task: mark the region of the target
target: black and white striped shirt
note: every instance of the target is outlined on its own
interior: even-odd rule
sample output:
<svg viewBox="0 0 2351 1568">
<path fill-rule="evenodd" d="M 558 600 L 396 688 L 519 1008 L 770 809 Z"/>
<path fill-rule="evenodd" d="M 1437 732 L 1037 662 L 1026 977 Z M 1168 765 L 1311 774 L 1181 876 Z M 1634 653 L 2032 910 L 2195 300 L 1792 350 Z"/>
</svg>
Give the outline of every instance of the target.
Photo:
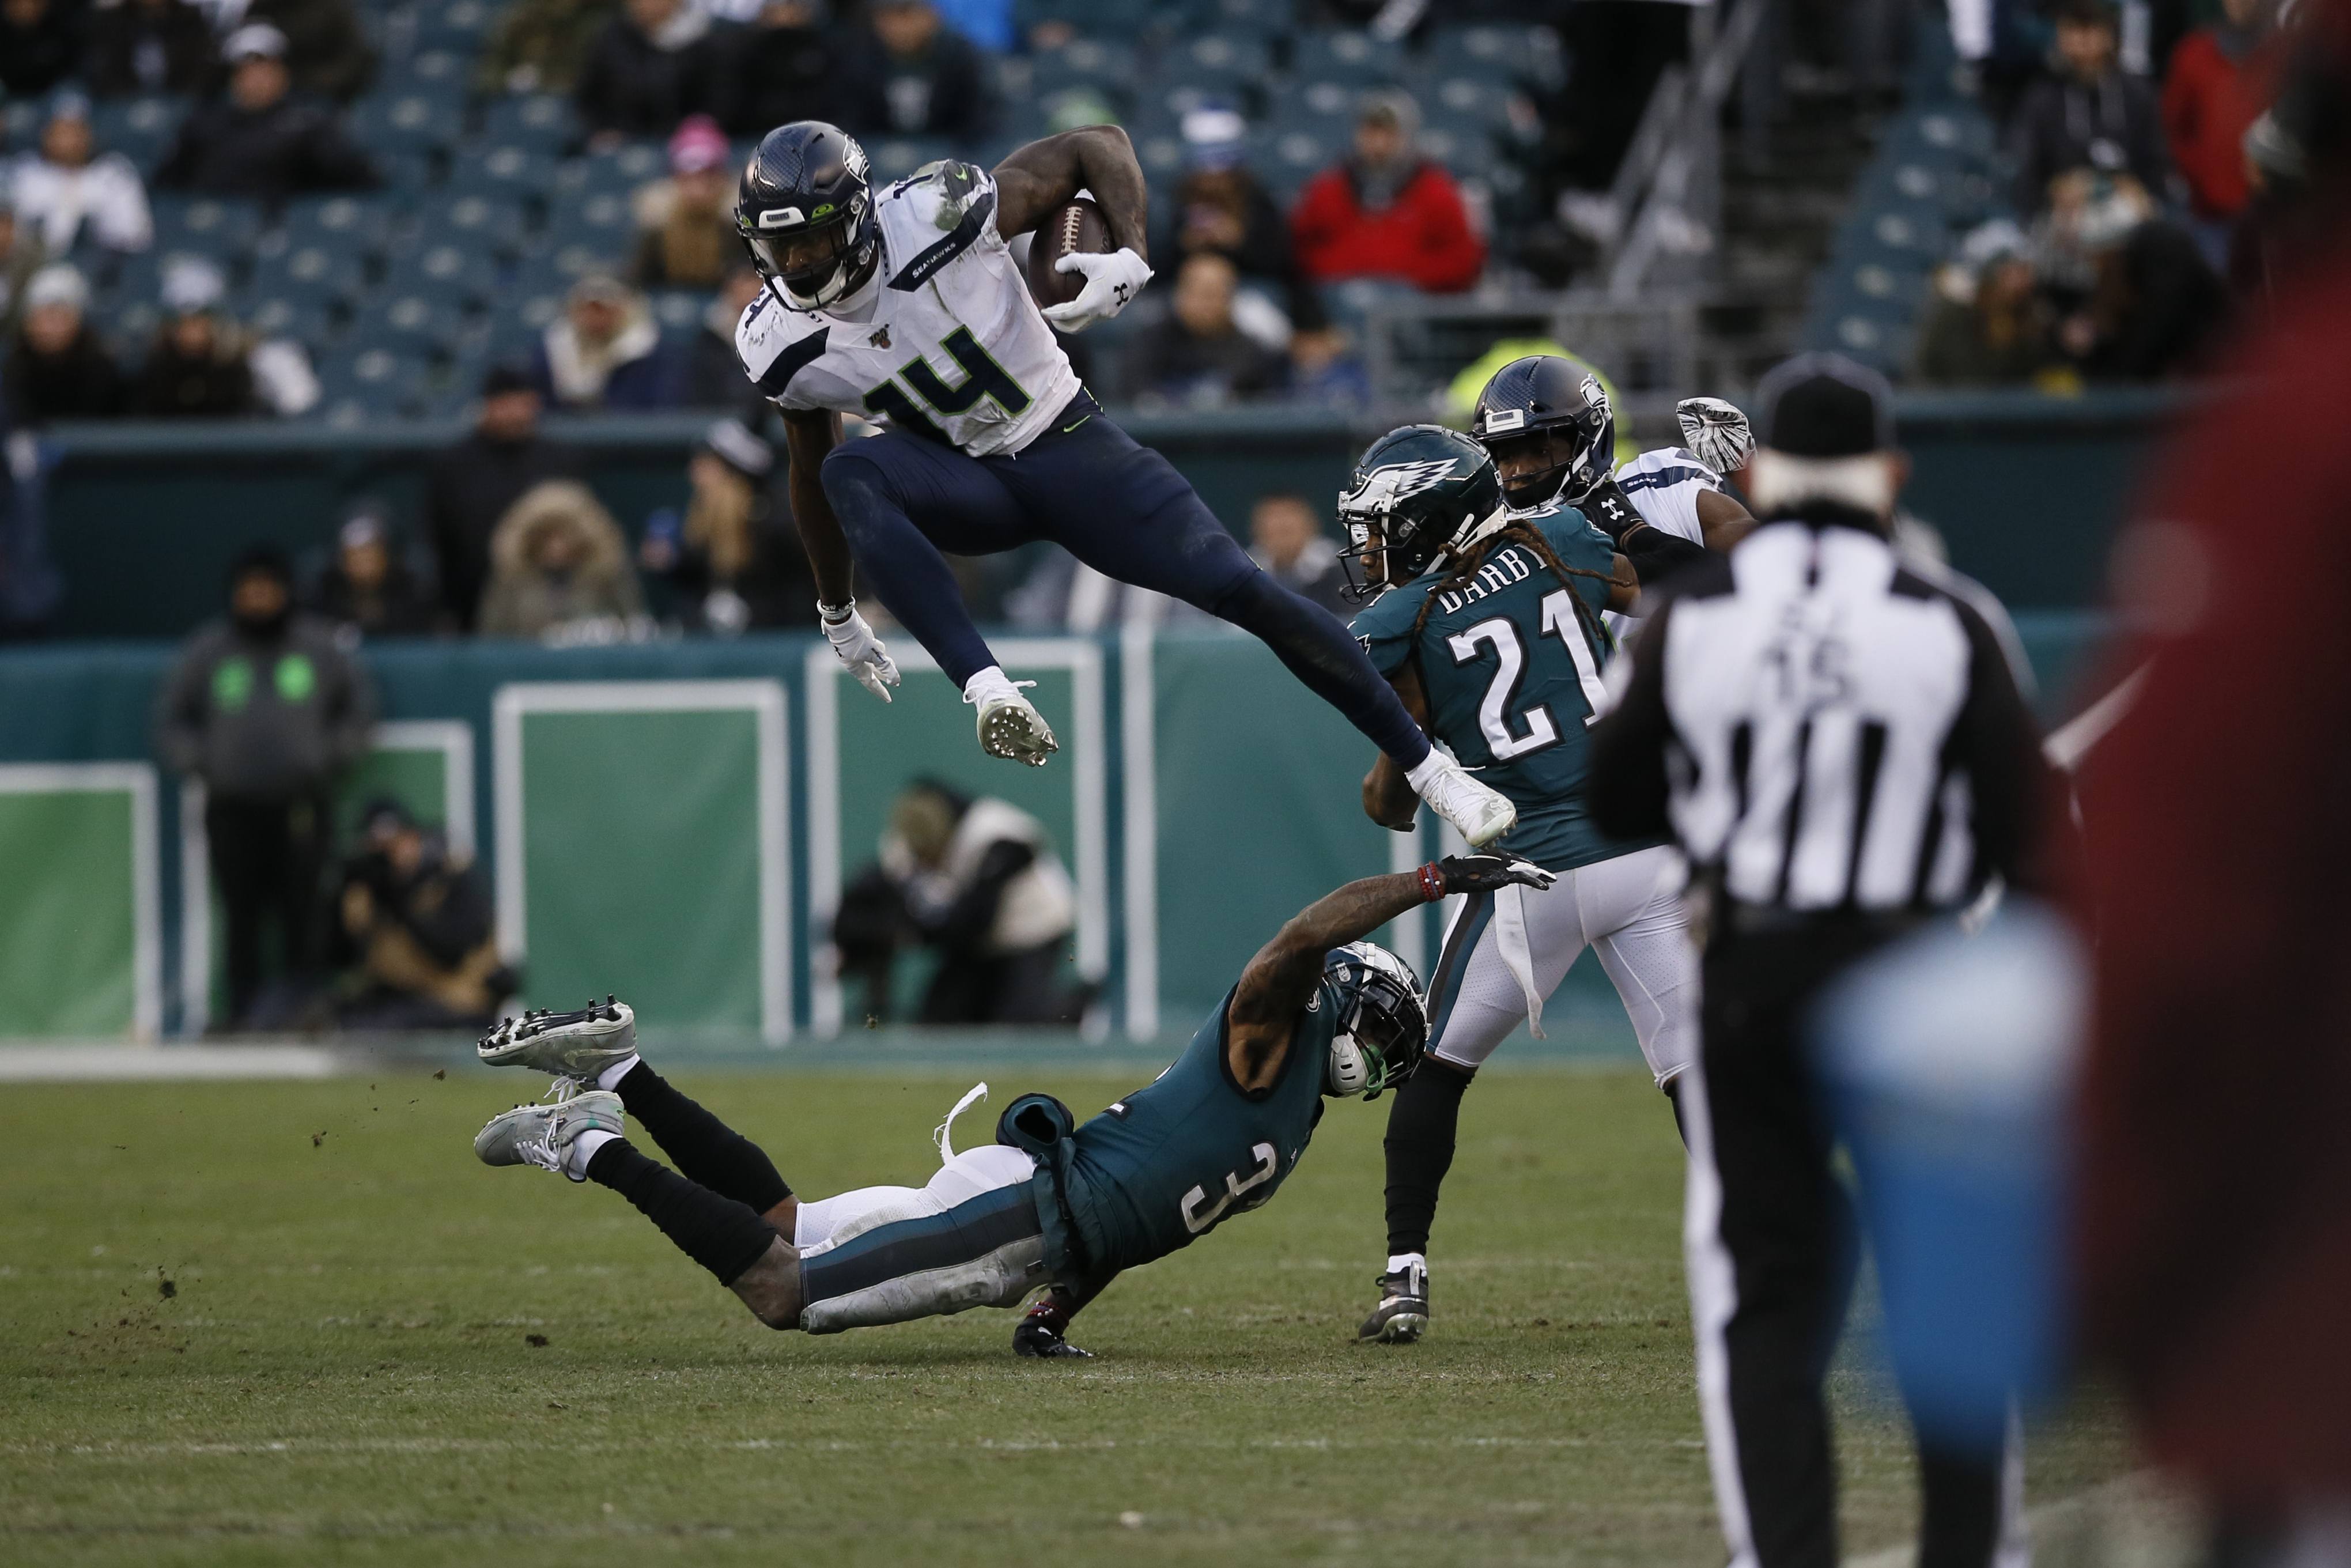
<svg viewBox="0 0 2351 1568">
<path fill-rule="evenodd" d="M 1737 903 L 1802 913 L 1925 911 L 1966 904 L 1995 871 L 2015 881 L 2029 848 L 2043 769 L 2014 635 L 1996 601 L 1970 580 L 1899 558 L 1886 540 L 1839 508 L 1817 507 L 1818 519 L 1772 522 L 1734 549 L 1679 573 L 1630 653 L 1631 675 L 1614 711 L 1593 729 L 1593 810 L 1604 830 L 1631 838 L 1671 829 L 1698 869 Z"/>
</svg>

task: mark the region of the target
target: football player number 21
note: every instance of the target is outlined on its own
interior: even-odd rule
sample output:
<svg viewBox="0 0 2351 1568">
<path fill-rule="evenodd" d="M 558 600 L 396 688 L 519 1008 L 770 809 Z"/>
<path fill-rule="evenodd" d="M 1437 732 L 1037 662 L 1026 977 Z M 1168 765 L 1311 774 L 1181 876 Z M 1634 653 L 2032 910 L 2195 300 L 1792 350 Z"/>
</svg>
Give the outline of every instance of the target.
<svg viewBox="0 0 2351 1568">
<path fill-rule="evenodd" d="M 1548 705 L 1536 705 L 1522 715 L 1524 732 L 1514 732 L 1510 712 L 1524 679 L 1527 655 L 1517 622 L 1501 615 L 1477 623 L 1447 639 L 1458 667 L 1478 662 L 1485 646 L 1493 649 L 1497 669 L 1479 706 L 1479 727 L 1493 759 L 1505 762 L 1556 745 L 1561 736 Z M 1593 723 L 1602 706 L 1603 687 L 1596 660 L 1582 627 L 1569 590 L 1560 589 L 1544 597 L 1541 606 L 1541 635 L 1559 639 L 1573 661 L 1586 705 L 1585 725 Z"/>
</svg>

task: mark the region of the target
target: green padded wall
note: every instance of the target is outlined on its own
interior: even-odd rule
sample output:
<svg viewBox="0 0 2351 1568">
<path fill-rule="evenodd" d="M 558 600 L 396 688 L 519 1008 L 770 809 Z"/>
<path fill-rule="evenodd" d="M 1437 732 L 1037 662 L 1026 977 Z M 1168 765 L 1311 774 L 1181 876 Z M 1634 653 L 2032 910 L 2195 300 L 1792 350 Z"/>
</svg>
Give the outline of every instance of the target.
<svg viewBox="0 0 2351 1568">
<path fill-rule="evenodd" d="M 789 1032 L 781 688 L 771 682 L 612 683 L 504 687 L 496 702 L 501 941 L 522 960 L 527 1006 L 574 1008 L 589 997 L 620 993 L 653 1028 L 760 1032 L 776 1040 Z"/>
<path fill-rule="evenodd" d="M 152 1033 L 160 1020 L 152 772 L 139 763 L 0 768 L 0 1033 L 11 1036 L 98 1036 Z"/>
</svg>

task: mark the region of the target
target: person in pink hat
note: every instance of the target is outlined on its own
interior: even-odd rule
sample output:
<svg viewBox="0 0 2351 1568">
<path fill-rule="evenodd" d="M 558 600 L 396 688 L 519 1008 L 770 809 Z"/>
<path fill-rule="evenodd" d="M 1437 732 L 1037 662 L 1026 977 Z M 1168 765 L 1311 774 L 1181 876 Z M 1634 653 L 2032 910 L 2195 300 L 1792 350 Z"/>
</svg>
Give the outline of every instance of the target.
<svg viewBox="0 0 2351 1568">
<path fill-rule="evenodd" d="M 638 187 L 631 199 L 638 234 L 630 275 L 638 287 L 710 289 L 719 287 L 740 253 L 732 218 L 733 152 L 724 132 L 710 116 L 696 114 L 683 120 L 668 141 L 671 175 Z"/>
</svg>

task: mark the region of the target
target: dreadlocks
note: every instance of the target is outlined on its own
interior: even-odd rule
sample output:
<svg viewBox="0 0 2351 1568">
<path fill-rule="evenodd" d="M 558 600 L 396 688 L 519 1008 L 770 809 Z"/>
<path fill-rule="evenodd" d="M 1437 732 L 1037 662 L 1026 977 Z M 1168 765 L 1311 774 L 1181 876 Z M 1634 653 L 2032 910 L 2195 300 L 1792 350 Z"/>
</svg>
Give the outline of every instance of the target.
<svg viewBox="0 0 2351 1568">
<path fill-rule="evenodd" d="M 1494 549 L 1506 542 L 1526 546 L 1553 574 L 1568 591 L 1568 596 L 1597 662 L 1613 646 L 1613 639 L 1571 579 L 1578 576 L 1614 585 L 1616 580 L 1607 573 L 1565 565 L 1538 528 L 1514 520 L 1453 557 L 1458 563 L 1452 574 L 1431 589 L 1419 608 L 1412 632 L 1416 647 L 1440 595 L 1468 588 Z"/>
</svg>

